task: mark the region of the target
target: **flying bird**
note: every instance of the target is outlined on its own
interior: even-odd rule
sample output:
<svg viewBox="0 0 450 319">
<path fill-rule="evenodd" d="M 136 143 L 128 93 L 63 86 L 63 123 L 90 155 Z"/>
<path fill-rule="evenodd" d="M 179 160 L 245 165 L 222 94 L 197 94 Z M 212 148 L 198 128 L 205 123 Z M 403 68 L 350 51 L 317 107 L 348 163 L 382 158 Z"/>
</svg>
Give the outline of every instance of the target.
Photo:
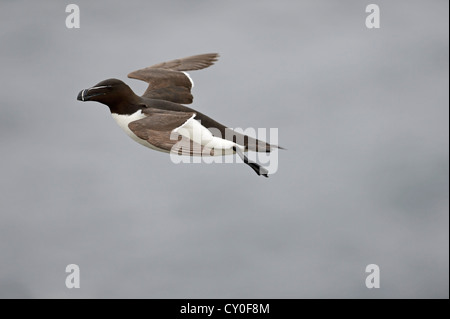
<svg viewBox="0 0 450 319">
<path fill-rule="evenodd" d="M 136 95 L 127 84 L 117 79 L 108 79 L 100 82 L 92 87 L 80 91 L 76 100 L 85 101 L 96 101 L 108 106 L 113 118 L 122 129 L 135 141 L 154 150 L 192 156 L 219 156 L 237 153 L 244 162 L 248 165 L 259 175 L 268 177 L 268 170 L 257 163 L 249 160 L 245 154 L 246 151 L 269 152 L 276 148 L 282 148 L 236 132 L 202 113 L 183 105 L 193 103 L 193 97 L 191 91 L 194 82 L 186 71 L 200 70 L 209 67 L 217 61 L 218 54 L 210 53 L 183 58 L 157 64 L 128 74 L 129 78 L 146 81 L 149 85 L 142 96 Z"/>
</svg>

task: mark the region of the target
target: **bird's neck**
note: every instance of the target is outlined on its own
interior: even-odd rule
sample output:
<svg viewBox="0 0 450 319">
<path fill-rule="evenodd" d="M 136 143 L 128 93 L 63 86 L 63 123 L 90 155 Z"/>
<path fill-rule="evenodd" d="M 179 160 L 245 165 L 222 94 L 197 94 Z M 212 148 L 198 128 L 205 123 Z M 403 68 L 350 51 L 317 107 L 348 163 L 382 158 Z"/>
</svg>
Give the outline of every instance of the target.
<svg viewBox="0 0 450 319">
<path fill-rule="evenodd" d="M 144 104 L 142 103 L 141 98 L 133 93 L 132 95 L 128 95 L 125 99 L 119 100 L 115 100 L 111 103 L 107 104 L 109 107 L 112 114 L 126 115 L 130 115 L 143 108 Z"/>
</svg>

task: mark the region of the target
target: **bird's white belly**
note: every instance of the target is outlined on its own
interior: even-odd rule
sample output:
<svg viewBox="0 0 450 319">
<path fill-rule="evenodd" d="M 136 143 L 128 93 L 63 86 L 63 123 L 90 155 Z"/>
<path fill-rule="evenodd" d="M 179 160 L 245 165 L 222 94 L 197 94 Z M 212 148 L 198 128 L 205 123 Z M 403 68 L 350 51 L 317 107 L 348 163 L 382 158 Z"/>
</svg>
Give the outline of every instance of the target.
<svg viewBox="0 0 450 319">
<path fill-rule="evenodd" d="M 216 155 L 228 155 L 234 153 L 233 147 L 237 147 L 244 151 L 245 147 L 228 140 L 213 135 L 210 130 L 203 126 L 199 121 L 195 120 L 195 115 L 179 127 L 174 129 L 173 131 L 199 144 L 208 148 L 213 149 L 221 152 L 215 152 Z"/>
</svg>

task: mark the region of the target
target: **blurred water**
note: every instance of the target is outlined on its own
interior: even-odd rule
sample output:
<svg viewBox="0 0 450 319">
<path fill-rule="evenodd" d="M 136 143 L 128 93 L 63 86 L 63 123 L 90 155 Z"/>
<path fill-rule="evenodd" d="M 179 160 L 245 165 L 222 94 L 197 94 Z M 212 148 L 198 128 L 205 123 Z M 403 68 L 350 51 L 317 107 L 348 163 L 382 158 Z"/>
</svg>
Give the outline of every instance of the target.
<svg viewBox="0 0 450 319">
<path fill-rule="evenodd" d="M 125 297 L 174 298 L 309 298 L 313 297 L 368 298 L 449 298 L 449 244 L 448 1 L 377 1 L 381 9 L 381 29 L 370 30 L 365 27 L 365 3 L 358 1 L 221 1 L 132 1 L 77 1 L 81 11 L 81 29 L 65 28 L 65 3 L 20 1 L 0 1 L 1 164 L 0 197 L 0 297 L 38 298 Z M 278 127 L 280 143 L 289 150 L 279 153 L 279 171 L 268 179 L 259 178 L 244 164 L 173 164 L 166 154 L 154 152 L 133 142 L 118 128 L 103 105 L 75 101 L 78 91 L 112 76 L 126 81 L 137 93 L 145 91 L 145 83 L 125 78 L 128 72 L 166 60 L 207 52 L 220 52 L 221 58 L 213 67 L 191 74 L 195 82 L 193 107 L 232 127 Z M 69 290 L 65 287 L 65 265 L 77 263 L 81 270 L 81 288 Z M 381 267 L 381 289 L 365 288 L 365 266 L 374 263 Z"/>
</svg>

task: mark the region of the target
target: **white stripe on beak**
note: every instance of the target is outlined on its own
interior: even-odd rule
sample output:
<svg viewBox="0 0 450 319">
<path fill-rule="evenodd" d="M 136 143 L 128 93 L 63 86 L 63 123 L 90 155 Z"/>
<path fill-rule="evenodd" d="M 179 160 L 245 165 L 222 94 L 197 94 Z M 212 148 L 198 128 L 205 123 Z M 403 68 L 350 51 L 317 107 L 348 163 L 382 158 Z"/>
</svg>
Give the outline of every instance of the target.
<svg viewBox="0 0 450 319">
<path fill-rule="evenodd" d="M 110 86 L 97 86 L 99 87 L 94 87 L 88 89 L 90 90 L 97 89 L 106 88 Z"/>
</svg>

